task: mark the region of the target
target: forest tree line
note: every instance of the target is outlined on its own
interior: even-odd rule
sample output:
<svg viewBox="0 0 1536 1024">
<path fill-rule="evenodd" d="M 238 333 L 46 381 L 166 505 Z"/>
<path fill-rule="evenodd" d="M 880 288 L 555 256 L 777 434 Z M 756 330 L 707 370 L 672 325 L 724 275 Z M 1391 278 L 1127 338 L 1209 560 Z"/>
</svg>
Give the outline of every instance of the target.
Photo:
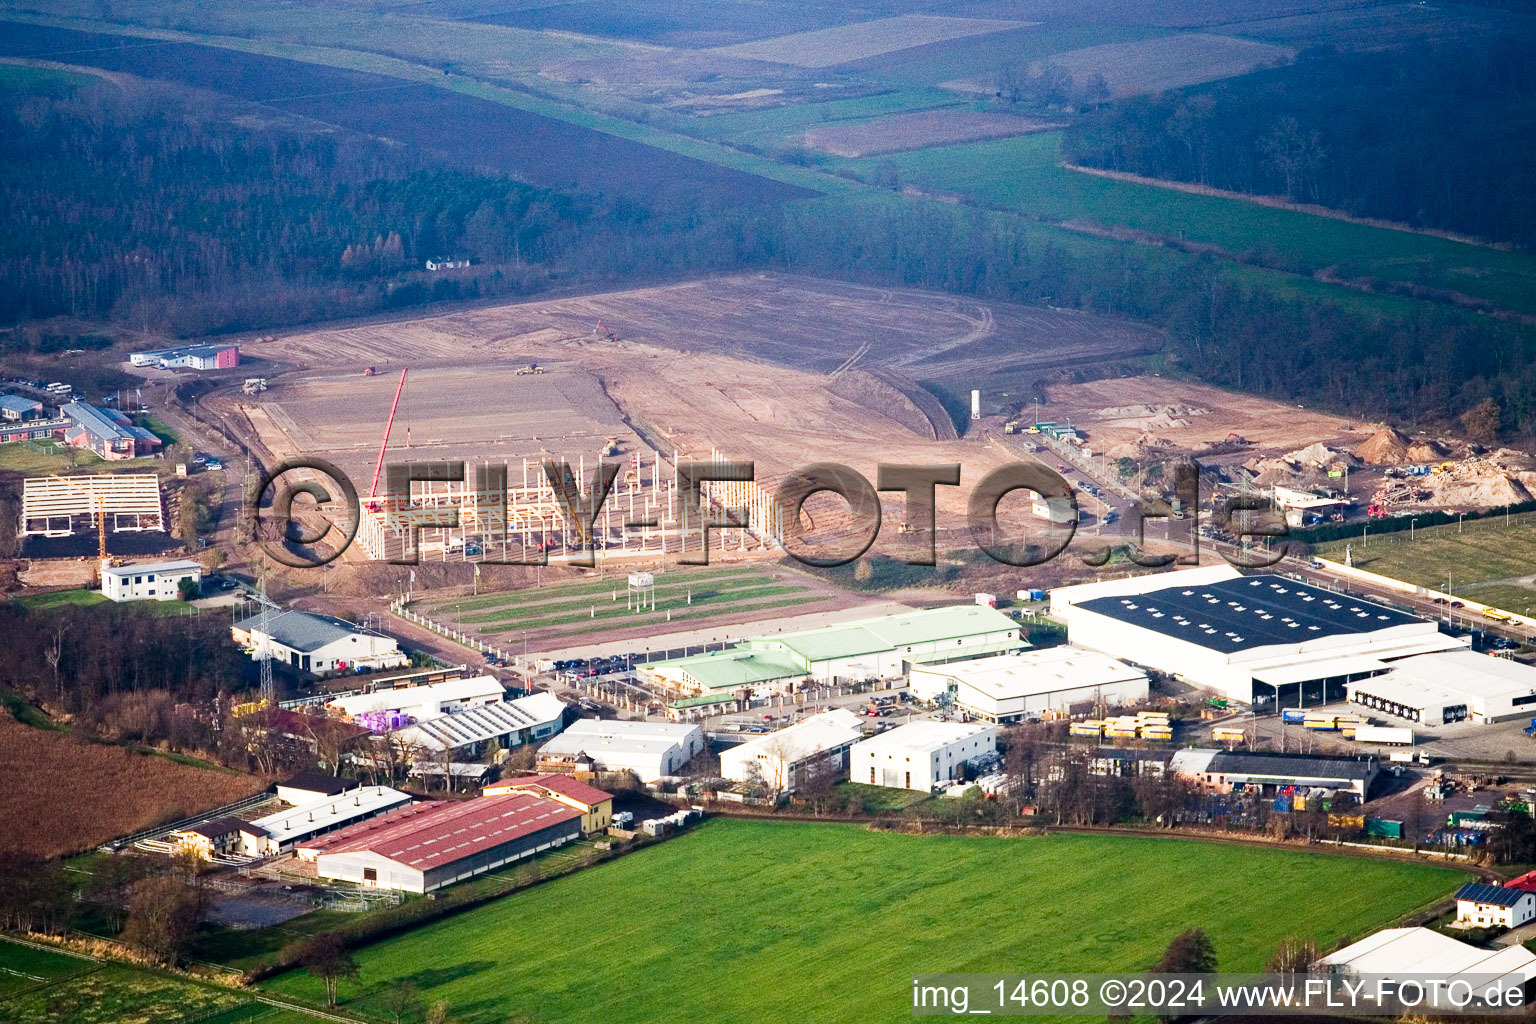
<svg viewBox="0 0 1536 1024">
<path fill-rule="evenodd" d="M 1421 45 L 1391 52 L 1337 54 L 1329 46 L 1303 51 L 1293 65 L 1208 86 L 1120 100 L 1088 113 L 1065 132 L 1064 156 L 1079 164 L 1251 194 L 1282 196 L 1355 214 L 1523 245 L 1536 244 L 1536 212 L 1528 198 L 1536 186 L 1536 150 L 1527 143 L 1536 127 L 1536 40 L 1510 37 L 1452 44 Z"/>
<path fill-rule="evenodd" d="M 101 84 L 61 95 L 0 92 L 0 218 L 17 229 L 0 236 L 0 322 L 13 323 L 62 315 L 103 319 L 190 335 L 356 315 L 429 301 L 536 290 L 575 266 L 586 276 L 603 271 L 605 251 L 622 255 L 629 237 L 643 232 L 651 249 L 663 245 L 671 230 L 636 203 L 537 188 L 504 176 L 438 167 L 412 149 L 291 119 L 252 125 L 246 104 L 139 82 L 125 93 Z M 424 260 L 440 256 L 471 257 L 484 269 L 435 277 L 424 272 Z"/>
</svg>

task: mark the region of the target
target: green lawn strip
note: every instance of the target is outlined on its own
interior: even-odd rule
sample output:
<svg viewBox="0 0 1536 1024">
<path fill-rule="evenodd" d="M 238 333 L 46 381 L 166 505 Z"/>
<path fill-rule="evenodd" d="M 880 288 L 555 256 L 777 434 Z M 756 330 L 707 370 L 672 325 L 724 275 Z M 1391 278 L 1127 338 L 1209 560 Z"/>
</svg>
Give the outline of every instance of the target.
<svg viewBox="0 0 1536 1024">
<path fill-rule="evenodd" d="M 931 109 L 970 106 L 973 101 L 948 91 L 929 88 L 890 91 L 852 98 L 766 108 L 696 118 L 690 124 L 693 133 L 712 139 L 737 143 L 748 143 L 766 148 L 789 144 L 800 134 L 811 128 L 848 121 L 860 122 L 877 116 Z"/>
<path fill-rule="evenodd" d="M 586 610 L 590 607 L 616 606 L 627 592 L 621 592 L 616 598 L 611 591 L 570 600 L 526 605 L 505 606 L 467 616 L 454 615 L 454 607 L 440 608 L 443 615 L 452 615 L 457 621 L 472 623 L 503 621 L 510 615 L 536 617 Z M 688 586 L 658 587 L 656 592 L 657 606 L 683 607 L 689 598 L 711 597 L 753 590 L 766 586 L 779 585 L 772 577 L 764 576 L 753 579 L 724 581 L 713 583 L 699 583 Z"/>
<path fill-rule="evenodd" d="M 89 606 L 107 604 L 111 603 L 98 591 L 93 591 L 80 588 L 73 588 L 33 593 L 25 593 L 11 598 L 12 601 L 34 610 L 48 610 L 68 605 Z"/>
<path fill-rule="evenodd" d="M 1454 289 L 1523 310 L 1536 310 L 1536 260 L 1528 253 L 1500 250 L 1419 234 L 1370 226 L 1221 197 L 1199 195 L 1075 172 L 1060 166 L 1060 133 L 1042 133 L 1023 137 L 987 141 L 841 162 L 861 173 L 873 174 L 883 161 L 890 161 L 903 182 L 963 194 L 997 207 L 1066 220 L 1083 220 L 1217 245 L 1233 253 L 1268 252 L 1305 264 L 1309 270 L 1338 265 L 1346 276 L 1372 276 Z"/>
<path fill-rule="evenodd" d="M 1459 596 L 1509 612 L 1529 616 L 1536 616 L 1536 588 L 1513 585 L 1487 584 L 1475 584 L 1465 587 L 1456 586 L 1455 593 Z"/>
<path fill-rule="evenodd" d="M 1492 520 L 1462 526 L 1450 524 L 1404 533 L 1397 533 L 1329 542 L 1315 546 L 1315 551 L 1323 557 L 1342 561 L 1347 548 L 1356 567 L 1419 585 L 1444 590 L 1449 572 L 1451 587 L 1458 592 L 1466 585 L 1536 575 L 1536 526 L 1526 522 L 1505 527 Z"/>
<path fill-rule="evenodd" d="M 58 982 L 8 998 L 4 1011 L 7 1024 L 176 1024 L 202 1017 L 215 1010 L 234 1008 L 250 1000 L 248 994 L 116 964 L 108 964 L 88 973 L 64 978 Z"/>
<path fill-rule="evenodd" d="M 749 603 L 761 598 L 804 593 L 805 588 L 796 586 L 767 586 L 739 592 L 714 595 L 695 594 L 691 605 L 678 601 L 665 608 L 658 601 L 658 612 L 637 614 L 620 607 L 598 608 L 593 605 L 593 612 L 537 617 L 506 616 L 476 627 L 483 633 L 504 632 L 509 630 L 536 629 L 592 621 L 630 620 L 639 625 L 667 621 L 666 612 L 671 611 L 673 619 L 679 618 L 679 613 L 702 606 L 706 608 L 723 607 Z"/>
<path fill-rule="evenodd" d="M 456 609 L 475 610 L 526 603 L 531 604 L 562 600 L 570 596 L 606 594 L 617 588 L 627 586 L 627 578 L 615 575 L 598 580 L 555 584 L 543 587 L 527 588 L 468 597 L 463 600 L 443 600 L 430 603 L 418 602 L 414 610 L 423 610 L 428 614 Z M 725 570 L 694 573 L 669 572 L 656 574 L 656 590 L 686 584 L 728 580 L 744 575 L 761 575 L 741 570 Z"/>
<path fill-rule="evenodd" d="M 392 981 L 411 978 L 464 1024 L 489 1024 L 522 1012 L 538 1022 L 694 1020 L 725 1024 L 808 1019 L 846 1021 L 894 1020 L 911 1014 L 910 978 L 914 972 L 1141 971 L 1156 960 L 1169 940 L 1188 927 L 1206 928 L 1224 971 L 1258 971 L 1283 936 L 1301 935 L 1328 949 L 1447 896 L 1469 875 L 1453 869 L 1279 849 L 1124 836 L 1054 836 L 1016 839 L 878 834 L 855 826 L 725 820 L 612 862 L 562 878 L 356 951 L 361 982 L 343 986 L 344 1005 L 376 1014 Z M 273 990 L 313 1000 L 320 992 L 317 978 L 291 971 L 266 983 Z M 508 954 L 509 935 L 543 936 Z M 601 949 L 621 949 L 623 956 L 584 955 Z M 807 1019 L 807 1006 L 826 1010 Z"/>
<path fill-rule="evenodd" d="M 663 618 L 648 622 L 635 622 L 635 626 L 654 626 L 669 627 L 675 623 L 685 623 L 693 620 L 738 615 L 755 614 L 762 611 L 794 606 L 798 607 L 819 603 L 828 599 L 820 594 L 811 596 L 748 604 L 711 607 L 681 614 L 674 612 L 670 618 Z M 553 640 L 588 636 L 592 632 L 589 628 L 541 633 L 540 644 Z M 516 629 L 502 629 L 494 631 L 501 634 L 520 632 Z M 615 624 L 610 619 L 605 625 L 611 629 Z M 635 644 L 639 646 L 641 642 L 637 640 Z"/>
<path fill-rule="evenodd" d="M 59 69 L 34 67 L 0 62 L 0 90 L 11 91 L 23 91 L 51 96 L 64 96 L 79 88 L 101 81 L 98 77 L 89 74 Z"/>
</svg>

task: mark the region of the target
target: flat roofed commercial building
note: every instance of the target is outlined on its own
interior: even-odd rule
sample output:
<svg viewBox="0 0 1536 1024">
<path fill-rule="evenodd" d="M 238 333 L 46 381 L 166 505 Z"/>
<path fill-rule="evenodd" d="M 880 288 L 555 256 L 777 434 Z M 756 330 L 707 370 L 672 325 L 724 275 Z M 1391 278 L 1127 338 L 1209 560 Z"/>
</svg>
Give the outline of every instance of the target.
<svg viewBox="0 0 1536 1024">
<path fill-rule="evenodd" d="M 575 771 L 587 766 L 594 771 L 631 771 L 644 783 L 674 774 L 707 746 L 699 725 L 683 723 L 580 719 L 540 748 L 538 764 L 542 771 Z"/>
<path fill-rule="evenodd" d="M 1463 648 L 1467 642 L 1440 632 L 1437 624 L 1382 605 L 1274 575 L 1245 576 L 1227 565 L 1060 588 L 1051 594 L 1052 613 L 1066 622 L 1071 643 L 1161 671 L 1244 703 L 1278 700 L 1296 704 L 1343 698 L 1349 682 L 1386 671 L 1393 660 L 1419 654 Z"/>
<path fill-rule="evenodd" d="M 277 784 L 275 790 L 278 799 L 293 806 L 315 802 L 331 797 L 339 796 L 361 786 L 359 781 L 320 772 L 301 772 Z"/>
<path fill-rule="evenodd" d="M 189 580 L 195 586 L 200 586 L 203 568 L 199 563 L 189 560 L 174 560 L 162 562 L 106 567 L 101 568 L 101 593 L 112 601 L 152 600 L 167 601 L 180 599 L 182 581 Z"/>
<path fill-rule="evenodd" d="M 1466 720 L 1487 724 L 1501 721 L 1536 716 L 1536 668 L 1515 661 L 1466 650 L 1419 655 L 1393 662 L 1388 673 L 1351 683 L 1348 688 L 1349 701 L 1415 723 L 1431 726 Z"/>
<path fill-rule="evenodd" d="M 822 766 L 842 777 L 847 764 L 847 751 L 863 737 L 859 716 L 845 709 L 834 709 L 811 717 L 778 731 L 759 736 L 720 752 L 721 777 L 739 782 L 760 781 L 777 792 L 793 792 L 809 771 Z"/>
<path fill-rule="evenodd" d="M 1350 792 L 1363 801 L 1368 798 L 1371 786 L 1380 773 L 1380 766 L 1374 759 L 1320 756 L 1263 752 L 1242 753 L 1189 747 L 1175 752 L 1169 762 L 1169 771 L 1212 792 L 1226 793 L 1239 788 L 1258 788 L 1264 792 L 1290 787 L 1315 788 Z"/>
<path fill-rule="evenodd" d="M 236 852 L 249 857 L 265 857 L 288 851 L 299 844 L 386 812 L 409 803 L 412 799 L 408 794 L 383 786 L 369 786 L 311 801 L 252 820 L 244 829 Z"/>
<path fill-rule="evenodd" d="M 349 881 L 366 887 L 389 888 L 418 893 L 429 892 L 580 838 L 582 812 L 559 802 L 526 792 L 461 801 L 424 801 L 331 834 L 301 847 L 301 855 L 312 857 L 319 877 Z"/>
<path fill-rule="evenodd" d="M 956 779 L 966 761 L 996 751 L 996 727 L 977 723 L 918 721 L 855 743 L 850 752 L 850 777 L 853 782 L 930 792 L 936 785 Z"/>
<path fill-rule="evenodd" d="M 914 666 L 909 676 L 913 696 L 928 700 L 949 691 L 957 708 L 991 723 L 1010 723 L 1041 716 L 1044 712 L 1069 709 L 1074 704 L 1102 701 L 1109 704 L 1130 704 L 1146 700 L 1150 691 L 1147 673 L 1103 654 L 1072 646 L 1059 646 L 936 666 Z"/>
</svg>

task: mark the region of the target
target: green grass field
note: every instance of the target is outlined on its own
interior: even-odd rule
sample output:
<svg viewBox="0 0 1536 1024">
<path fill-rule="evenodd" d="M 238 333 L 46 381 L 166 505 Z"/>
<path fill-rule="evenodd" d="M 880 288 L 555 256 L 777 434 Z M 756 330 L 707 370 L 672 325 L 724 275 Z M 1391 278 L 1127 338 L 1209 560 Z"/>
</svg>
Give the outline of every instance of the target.
<svg viewBox="0 0 1536 1024">
<path fill-rule="evenodd" d="M 912 973 L 1145 969 L 1179 931 L 1199 925 L 1212 936 L 1223 970 L 1257 970 L 1284 935 L 1311 935 L 1325 948 L 1448 895 L 1467 875 L 1449 868 L 1175 840 L 1067 835 L 1024 839 L 905 836 L 870 832 L 858 827 L 726 820 L 634 855 L 555 881 L 358 951 L 360 982 L 344 988 L 345 1005 L 376 1014 L 390 982 L 410 977 L 428 1001 L 447 1000 L 455 1021 L 630 1022 L 894 1021 L 909 1018 Z M 267 983 L 275 991 L 310 998 L 320 993 L 316 979 L 291 972 Z"/>
<path fill-rule="evenodd" d="M 626 585 L 619 579 L 563 584 L 549 587 L 427 603 L 417 606 L 428 616 L 488 634 L 557 629 L 594 623 L 654 625 L 712 617 L 741 611 L 788 607 L 819 599 L 795 578 L 744 569 L 730 570 L 670 571 L 658 577 L 655 594 L 655 611 L 633 612 L 626 607 Z"/>
<path fill-rule="evenodd" d="M 1367 537 L 1315 545 L 1314 552 L 1322 557 L 1342 562 L 1347 546 L 1355 567 L 1442 591 L 1446 589 L 1448 576 L 1454 594 L 1522 614 L 1536 611 L 1536 515 L 1512 516 L 1509 527 L 1499 518 L 1415 530 L 1412 537 L 1406 532 Z"/>
<path fill-rule="evenodd" d="M 1527 311 L 1536 310 L 1536 259 L 1529 254 L 1465 244 L 1434 237 L 1358 224 L 1224 198 L 1191 194 L 1072 171 L 1060 166 L 1060 134 L 1039 134 L 845 162 L 865 174 L 873 174 L 883 160 L 890 160 L 904 183 L 967 195 L 995 207 L 1066 220 L 1083 220 L 1213 244 L 1238 254 L 1261 249 L 1310 269 L 1339 266 L 1347 276 L 1371 276 L 1457 290 Z"/>
</svg>

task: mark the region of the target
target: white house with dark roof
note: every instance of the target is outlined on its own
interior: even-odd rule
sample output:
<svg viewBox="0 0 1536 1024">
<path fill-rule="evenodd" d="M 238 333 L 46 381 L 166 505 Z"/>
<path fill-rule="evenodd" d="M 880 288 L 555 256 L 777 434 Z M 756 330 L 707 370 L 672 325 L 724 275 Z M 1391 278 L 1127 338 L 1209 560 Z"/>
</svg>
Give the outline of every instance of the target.
<svg viewBox="0 0 1536 1024">
<path fill-rule="evenodd" d="M 1536 918 L 1536 895 L 1527 890 L 1479 883 L 1469 883 L 1462 886 L 1455 895 L 1457 906 L 1457 924 L 1478 927 L 1501 926 L 1507 928 L 1516 928 Z"/>
<path fill-rule="evenodd" d="M 267 650 L 275 660 L 301 671 L 318 673 L 359 669 L 385 669 L 407 665 L 409 661 L 394 638 L 335 617 L 293 610 L 272 613 L 265 624 L 259 614 L 238 622 L 232 628 L 232 637 L 257 659 Z"/>
</svg>

